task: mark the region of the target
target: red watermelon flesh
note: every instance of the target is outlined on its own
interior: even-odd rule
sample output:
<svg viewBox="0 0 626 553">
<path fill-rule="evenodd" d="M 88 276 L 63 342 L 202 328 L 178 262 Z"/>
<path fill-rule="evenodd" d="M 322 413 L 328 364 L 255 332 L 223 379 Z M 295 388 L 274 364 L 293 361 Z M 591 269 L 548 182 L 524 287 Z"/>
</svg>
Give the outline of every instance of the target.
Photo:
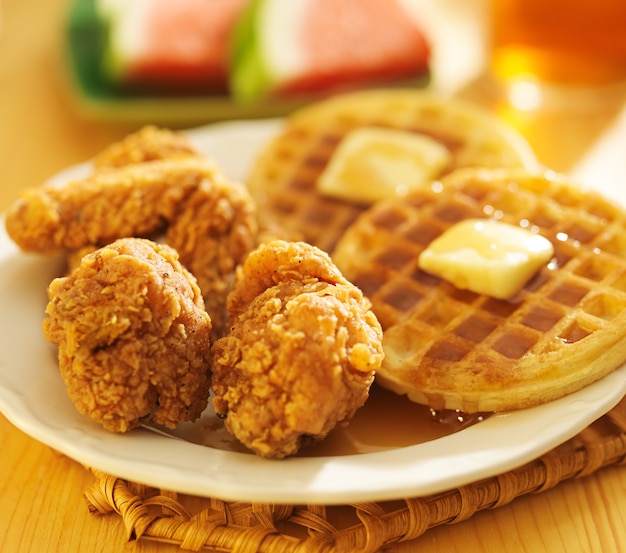
<svg viewBox="0 0 626 553">
<path fill-rule="evenodd" d="M 137 38 L 131 51 L 116 53 L 122 62 L 121 78 L 128 84 L 159 87 L 182 88 L 204 88 L 223 91 L 227 90 L 229 47 L 230 35 L 240 13 L 249 0 L 151 0 L 148 8 L 137 23 Z M 128 9 L 133 10 L 131 1 Z"/>
<path fill-rule="evenodd" d="M 407 78 L 422 74 L 427 70 L 430 56 L 430 46 L 421 29 L 415 21 L 396 0 L 314 0 L 309 2 L 304 16 L 301 20 L 301 44 L 305 57 L 302 73 L 280 87 L 279 92 L 293 92 L 316 91 L 340 86 Z"/>
</svg>

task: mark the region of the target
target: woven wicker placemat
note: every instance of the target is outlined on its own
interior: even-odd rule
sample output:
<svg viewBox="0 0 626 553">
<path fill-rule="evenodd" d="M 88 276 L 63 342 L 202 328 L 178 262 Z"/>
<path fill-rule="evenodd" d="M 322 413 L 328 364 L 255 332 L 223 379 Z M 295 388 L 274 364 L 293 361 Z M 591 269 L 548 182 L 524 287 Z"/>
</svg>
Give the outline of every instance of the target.
<svg viewBox="0 0 626 553">
<path fill-rule="evenodd" d="M 416 538 L 432 527 L 466 520 L 478 511 L 500 507 L 525 494 L 542 492 L 565 480 L 588 475 L 606 466 L 626 463 L 626 397 L 613 409 L 570 440 L 537 459 L 511 471 L 462 487 L 425 497 L 338 506 L 310 505 L 280 505 L 222 501 L 218 499 L 194 497 L 140 485 L 94 470 L 95 481 L 85 494 L 90 511 L 99 514 L 116 513 L 123 519 L 129 541 L 144 538 L 178 545 L 183 549 L 198 551 L 207 548 L 228 552 L 310 553 L 338 551 L 373 552 L 388 544 Z"/>
</svg>

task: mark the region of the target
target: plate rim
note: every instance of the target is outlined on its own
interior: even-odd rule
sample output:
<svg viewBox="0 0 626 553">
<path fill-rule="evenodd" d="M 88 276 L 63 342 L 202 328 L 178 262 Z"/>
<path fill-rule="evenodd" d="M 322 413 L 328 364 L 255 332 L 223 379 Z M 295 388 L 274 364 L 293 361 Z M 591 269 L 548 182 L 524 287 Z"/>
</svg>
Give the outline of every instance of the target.
<svg viewBox="0 0 626 553">
<path fill-rule="evenodd" d="M 29 403 L 27 384 L 6 377 L 7 363 L 5 348 L 0 348 L 0 410 L 12 424 L 30 436 L 90 468 L 101 470 L 132 481 L 184 493 L 233 501 L 340 504 L 362 501 L 378 501 L 429 495 L 458 487 L 521 466 L 571 438 L 618 403 L 626 393 L 626 364 L 587 387 L 552 402 L 516 412 L 501 413 L 451 435 L 420 444 L 384 451 L 341 456 L 297 457 L 280 460 L 263 459 L 252 454 L 224 451 L 165 437 L 142 429 L 134 431 L 133 447 L 127 447 L 133 436 L 109 434 L 75 411 L 72 425 L 64 429 L 43 418 Z M 275 121 L 235 121 L 189 129 L 188 133 L 206 147 L 218 141 L 235 141 L 250 130 L 253 141 L 277 130 Z M 0 217 L 0 265 L 27 258 L 36 263 L 50 262 L 45 257 L 21 253 L 6 234 L 3 213 Z M 502 438 L 511 435 L 511 425 L 525 420 L 542 421 L 541 427 L 521 424 L 525 432 L 535 439 L 502 447 Z M 135 442 L 146 451 L 157 451 L 165 444 L 164 440 L 175 446 L 165 446 L 167 453 L 164 457 L 145 460 L 119 451 L 133 450 Z M 191 468 L 170 455 L 173 449 L 199 463 L 198 456 L 207 455 L 206 466 Z M 85 167 L 87 162 L 62 170 L 49 181 L 57 183 Z M 453 474 L 436 472 L 445 460 L 446 469 L 454 468 Z M 477 447 L 486 437 L 493 437 L 488 448 Z M 221 145 L 222 155 L 229 150 L 228 145 Z"/>
</svg>

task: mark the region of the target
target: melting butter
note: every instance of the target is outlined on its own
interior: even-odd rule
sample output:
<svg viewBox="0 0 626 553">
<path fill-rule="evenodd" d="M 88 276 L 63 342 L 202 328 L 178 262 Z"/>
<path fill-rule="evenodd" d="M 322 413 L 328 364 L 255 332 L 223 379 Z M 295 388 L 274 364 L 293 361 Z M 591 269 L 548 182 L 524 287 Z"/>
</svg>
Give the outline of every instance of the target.
<svg viewBox="0 0 626 553">
<path fill-rule="evenodd" d="M 317 182 L 318 189 L 322 194 L 352 201 L 371 203 L 384 198 L 405 195 L 413 189 L 430 184 L 451 162 L 451 155 L 447 148 L 435 140 L 426 136 L 410 132 L 393 129 L 363 127 L 348 133 L 337 147 L 329 163 Z"/>
<path fill-rule="evenodd" d="M 454 225 L 431 243 L 420 255 L 418 265 L 423 270 L 447 280 L 458 288 L 467 290 L 501 299 L 508 299 L 514 296 L 541 267 L 547 264 L 554 254 L 554 248 L 551 242 L 542 236 L 517 226 L 490 219 L 467 219 Z"/>
</svg>

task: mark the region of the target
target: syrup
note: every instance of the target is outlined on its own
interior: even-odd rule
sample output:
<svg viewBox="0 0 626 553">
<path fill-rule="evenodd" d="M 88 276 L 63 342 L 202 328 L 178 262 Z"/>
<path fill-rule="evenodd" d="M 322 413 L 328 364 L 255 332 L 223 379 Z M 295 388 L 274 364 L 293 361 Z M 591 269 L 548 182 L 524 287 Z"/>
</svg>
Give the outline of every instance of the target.
<svg viewBox="0 0 626 553">
<path fill-rule="evenodd" d="M 401 396 L 373 384 L 368 402 L 355 415 L 347 426 L 335 428 L 325 439 L 313 445 L 301 448 L 298 457 L 333 456 L 342 456 L 369 453 L 406 447 L 438 439 L 462 430 L 487 418 L 489 414 L 484 413 L 468 414 L 452 410 L 433 410 L 426 406 L 413 403 L 405 396 Z M 183 423 L 174 431 L 163 429 L 159 432 L 193 443 L 216 449 L 238 452 L 248 452 L 225 428 L 221 420 L 209 406 L 200 419 L 194 423 Z"/>
<path fill-rule="evenodd" d="M 414 403 L 405 396 L 398 395 L 379 386 L 375 385 L 371 387 L 369 400 L 355 415 L 347 426 L 335 428 L 326 439 L 310 447 L 304 448 L 299 452 L 298 456 L 354 455 L 394 449 L 420 444 L 447 436 L 462 430 L 487 418 L 489 414 L 484 413 L 468 414 L 453 410 L 433 410 L 426 406 Z"/>
</svg>

